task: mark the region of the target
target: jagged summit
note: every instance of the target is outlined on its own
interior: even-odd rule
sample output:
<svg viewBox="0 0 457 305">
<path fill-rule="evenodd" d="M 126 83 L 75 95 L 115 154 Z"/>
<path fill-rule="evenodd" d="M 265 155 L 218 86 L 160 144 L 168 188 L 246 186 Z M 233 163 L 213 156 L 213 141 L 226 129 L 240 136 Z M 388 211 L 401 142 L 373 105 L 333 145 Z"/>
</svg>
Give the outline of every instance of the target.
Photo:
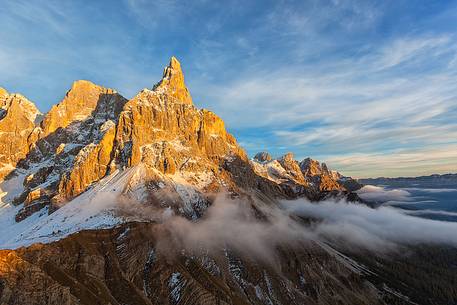
<svg viewBox="0 0 457 305">
<path fill-rule="evenodd" d="M 0 111 L 0 178 L 4 177 L 15 167 L 17 162 L 26 156 L 30 149 L 31 142 L 33 141 L 32 132 L 35 127 L 35 122 L 40 113 L 35 104 L 20 94 L 4 95 Z"/>
<path fill-rule="evenodd" d="M 119 113 L 126 99 L 121 96 L 113 89 L 103 87 L 86 80 L 79 80 L 74 82 L 71 88 L 66 94 L 64 98 L 58 104 L 53 106 L 49 112 L 45 116 L 41 125 L 45 136 L 53 132 L 59 128 L 64 128 L 76 121 L 83 121 L 95 113 L 93 112 L 103 104 L 111 104 L 105 109 L 102 110 L 106 112 L 115 112 L 114 107 Z"/>
<path fill-rule="evenodd" d="M 260 162 L 268 162 L 272 160 L 272 158 L 270 154 L 268 152 L 262 151 L 263 152 L 259 152 L 254 156 L 254 160 L 256 160 Z"/>
<path fill-rule="evenodd" d="M 16 220 L 20 221 L 46 207 L 51 213 L 114 174 L 123 172 L 135 167 L 144 168 L 140 181 L 128 181 L 129 188 L 141 187 L 142 196 L 154 202 L 164 202 L 163 195 L 158 189 L 165 188 L 167 197 L 171 197 L 177 211 L 195 219 L 210 203 L 205 192 L 217 193 L 223 189 L 237 195 L 259 191 L 269 197 L 295 198 L 302 195 L 316 198 L 320 191 L 341 191 L 345 189 L 335 182 L 322 184 L 326 177 L 311 178 L 303 172 L 291 153 L 274 161 L 266 152 L 257 155 L 257 162 L 250 162 L 244 150 L 238 146 L 236 139 L 226 131 L 223 120 L 214 113 L 194 106 L 187 88 L 179 61 L 173 56 L 163 74 L 162 80 L 152 90 L 143 90 L 128 101 L 114 90 L 100 86 L 86 80 L 75 81 L 63 99 L 51 108 L 39 124 L 31 119 L 21 120 L 23 126 L 20 140 L 10 138 L 15 135 L 8 130 L 19 123 L 0 117 L 0 124 L 6 131 L 3 142 L 6 147 L 11 142 L 15 142 L 14 150 L 21 152 L 12 160 L 5 160 L 5 172 L 12 171 L 19 165 L 21 190 L 10 198 L 22 208 L 16 213 Z M 182 185 L 190 185 L 188 194 L 182 194 Z"/>
<path fill-rule="evenodd" d="M 171 58 L 168 66 L 164 68 L 163 76 L 161 81 L 155 85 L 153 89 L 154 91 L 167 94 L 181 103 L 192 104 L 192 99 L 189 91 L 185 84 L 184 75 L 182 71 L 180 62 L 173 56 Z"/>
<path fill-rule="evenodd" d="M 2 87 L 0 87 L 0 98 L 4 96 L 8 95 L 8 91 Z"/>
<path fill-rule="evenodd" d="M 319 196 L 324 192 L 345 191 L 347 183 L 341 180 L 343 176 L 338 172 L 329 170 L 325 163 L 321 163 L 310 158 L 306 158 L 300 162 L 295 159 L 293 153 L 289 152 L 282 156 L 273 160 L 268 152 L 258 152 L 251 161 L 251 164 L 258 175 L 280 184 L 282 188 L 291 193 L 298 193 L 302 192 L 310 197 Z M 353 180 L 346 176 L 346 180 Z"/>
</svg>

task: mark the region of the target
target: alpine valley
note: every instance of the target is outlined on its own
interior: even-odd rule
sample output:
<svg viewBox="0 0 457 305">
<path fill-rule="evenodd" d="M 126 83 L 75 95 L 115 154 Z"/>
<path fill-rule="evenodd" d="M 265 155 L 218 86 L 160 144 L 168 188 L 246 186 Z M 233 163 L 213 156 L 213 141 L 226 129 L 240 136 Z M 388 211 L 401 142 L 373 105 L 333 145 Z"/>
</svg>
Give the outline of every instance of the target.
<svg viewBox="0 0 457 305">
<path fill-rule="evenodd" d="M 159 82 L 150 89 L 144 89 L 130 100 L 115 91 L 84 80 L 75 81 L 63 99 L 43 115 L 27 97 L 0 89 L 0 304 L 113 304 L 298 304 L 457 304 L 457 251 L 453 246 L 419 244 L 402 246 L 393 251 L 379 252 L 355 246 L 340 238 L 324 238 L 313 230 L 323 220 L 318 217 L 307 217 L 289 212 L 287 206 L 302 199 L 315 206 L 330 200 L 342 205 L 349 203 L 369 208 L 356 192 L 363 186 L 357 181 L 329 169 L 325 164 L 309 158 L 297 162 L 291 152 L 275 160 L 266 152 L 259 152 L 252 160 L 226 130 L 223 120 L 211 111 L 196 108 L 185 82 L 179 61 L 172 57 Z"/>
</svg>

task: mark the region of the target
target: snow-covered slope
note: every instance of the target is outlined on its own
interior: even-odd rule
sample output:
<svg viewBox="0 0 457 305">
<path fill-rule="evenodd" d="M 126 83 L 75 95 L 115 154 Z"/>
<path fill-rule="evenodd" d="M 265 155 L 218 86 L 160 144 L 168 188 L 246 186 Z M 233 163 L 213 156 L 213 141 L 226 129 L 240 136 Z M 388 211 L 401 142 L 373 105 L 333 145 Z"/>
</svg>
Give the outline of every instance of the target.
<svg viewBox="0 0 457 305">
<path fill-rule="evenodd" d="M 43 243 L 47 243 L 58 240 L 71 234 L 82 230 L 106 228 L 113 227 L 127 220 L 118 214 L 118 201 L 126 183 L 131 175 L 138 169 L 133 168 L 122 172 L 118 171 L 103 179 L 93 188 L 68 203 L 53 213 L 48 215 L 48 208 L 46 207 L 20 222 L 15 222 L 15 216 L 22 207 L 22 205 L 17 206 L 1 201 L 0 206 L 0 249 L 10 249 L 33 244 L 38 242 Z M 1 197 L 9 196 L 8 192 L 3 192 Z M 9 192 L 18 192 L 14 189 L 9 189 Z"/>
</svg>

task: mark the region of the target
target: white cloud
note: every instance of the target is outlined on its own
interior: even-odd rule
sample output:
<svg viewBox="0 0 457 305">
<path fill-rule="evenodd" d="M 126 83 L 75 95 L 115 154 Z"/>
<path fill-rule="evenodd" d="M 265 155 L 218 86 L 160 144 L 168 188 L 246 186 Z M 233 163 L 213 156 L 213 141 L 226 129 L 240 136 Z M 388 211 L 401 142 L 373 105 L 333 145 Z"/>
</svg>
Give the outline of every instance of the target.
<svg viewBox="0 0 457 305">
<path fill-rule="evenodd" d="M 382 18 L 392 9 L 399 9 L 393 4 L 376 4 L 363 1 L 299 1 L 292 4 L 279 2 L 265 9 L 258 5 L 229 1 L 221 11 L 219 5 L 205 0 L 184 4 L 172 1 L 125 0 L 104 10 L 96 9 L 103 5 L 98 2 L 82 6 L 75 2 L 50 1 L 43 3 L 24 1 L 1 1 L 0 6 L 0 39 L 8 43 L 0 44 L 0 69 L 7 72 L 0 76 L 1 85 L 21 92 L 47 107 L 56 102 L 75 79 L 88 78 L 103 85 L 113 87 L 129 97 L 144 87 L 149 87 L 160 78 L 161 69 L 170 55 L 183 52 L 186 78 L 197 105 L 212 109 L 222 117 L 241 142 L 246 143 L 255 137 L 246 137 L 244 130 L 257 128 L 267 131 L 247 147 L 290 147 L 298 156 L 331 157 L 338 155 L 353 155 L 357 152 L 369 155 L 414 147 L 425 149 L 457 143 L 457 72 L 455 68 L 457 44 L 455 35 L 437 30 L 405 30 L 398 25 L 398 32 L 381 36 L 376 26 L 381 22 L 393 22 Z"/>
<path fill-rule="evenodd" d="M 412 195 L 408 191 L 404 190 L 395 189 L 391 190 L 386 190 L 385 188 L 371 185 L 367 185 L 358 190 L 357 193 L 361 199 L 372 202 L 376 202 L 399 201 L 409 201 L 413 198 L 409 197 Z"/>
<path fill-rule="evenodd" d="M 362 178 L 362 177 L 393 176 L 410 176 L 425 175 L 433 173 L 447 173 L 457 171 L 457 145 L 448 145 L 435 148 L 403 150 L 399 150 L 388 153 L 369 153 L 363 154 L 359 153 L 346 155 L 329 157 L 326 160 L 331 167 L 340 169 L 344 174 Z"/>
<path fill-rule="evenodd" d="M 411 60 L 417 59 L 420 56 L 435 56 L 441 54 L 441 47 L 446 48 L 451 40 L 449 36 L 440 36 L 442 37 L 420 38 L 413 38 L 399 39 L 382 49 L 377 63 L 378 69 L 385 69 L 393 67 Z"/>
<path fill-rule="evenodd" d="M 457 247 L 457 223 L 431 220 L 407 215 L 400 210 L 389 206 L 373 209 L 361 204 L 348 203 L 344 201 L 337 202 L 329 200 L 315 204 L 302 199 L 291 202 L 283 202 L 283 207 L 293 214 L 324 220 L 313 229 L 322 238 L 329 239 L 342 245 L 351 244 L 377 251 L 386 251 L 393 250 L 400 245 L 415 245 L 424 243 L 431 244 L 446 244 Z"/>
<path fill-rule="evenodd" d="M 223 114 L 228 126 L 243 135 L 243 128 L 259 128 L 270 130 L 273 135 L 268 141 L 272 147 L 288 146 L 299 157 L 313 156 L 319 158 L 331 158 L 340 155 L 355 156 L 357 151 L 367 155 L 375 155 L 381 152 L 391 152 L 419 147 L 428 150 L 457 143 L 457 72 L 447 66 L 453 60 L 457 44 L 454 38 L 448 35 L 421 35 L 398 38 L 365 48 L 362 55 L 332 58 L 314 63 L 305 63 L 292 67 L 288 66 L 272 71 L 265 65 L 258 64 L 255 69 L 249 68 L 242 70 L 235 81 L 218 86 L 204 87 L 206 99 L 217 102 L 211 106 L 217 112 Z M 437 166 L 442 159 L 437 159 L 433 166 L 426 164 L 421 169 L 417 161 L 409 172 L 453 171 L 448 162 Z M 378 173 L 389 175 L 401 174 L 405 167 L 391 172 L 380 164 L 369 168 L 364 175 L 374 175 Z M 361 171 L 349 171 L 354 174 L 361 175 Z M 344 171 L 348 168 L 335 168 Z M 403 154 L 402 163 L 406 160 Z"/>
</svg>

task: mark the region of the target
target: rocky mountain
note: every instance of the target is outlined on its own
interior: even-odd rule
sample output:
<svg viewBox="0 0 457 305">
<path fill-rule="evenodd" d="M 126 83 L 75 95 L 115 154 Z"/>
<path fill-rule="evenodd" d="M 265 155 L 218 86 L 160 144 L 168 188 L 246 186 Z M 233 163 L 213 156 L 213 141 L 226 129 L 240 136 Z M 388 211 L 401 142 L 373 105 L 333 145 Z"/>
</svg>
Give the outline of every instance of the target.
<svg viewBox="0 0 457 305">
<path fill-rule="evenodd" d="M 189 91 L 185 85 L 180 64 L 174 56 L 164 71 L 162 79 L 152 90 L 144 89 L 129 101 L 114 90 L 102 87 L 87 81 L 76 81 L 62 100 L 43 116 L 42 122 L 35 122 L 38 111 L 32 103 L 17 95 L 12 96 L 5 107 L 6 115 L 1 121 L 7 129 L 19 123 L 15 130 L 21 130 L 21 137 L 5 137 L 3 143 L 11 146 L 3 150 L 10 160 L 5 159 L 8 165 L 5 169 L 14 169 L 10 174 L 22 183 L 24 189 L 12 199 L 13 204 L 22 206 L 15 219 L 20 221 L 45 207 L 52 212 L 86 190 L 94 183 L 116 171 L 141 165 L 144 173 L 141 181 L 129 183 L 131 188 L 143 186 L 149 200 L 160 201 L 156 196 L 157 183 L 162 182 L 172 194 L 178 191 L 174 185 L 178 177 L 198 190 L 199 195 L 193 199 L 208 206 L 205 193 L 218 191 L 226 188 L 235 194 L 250 193 L 249 189 L 266 192 L 268 196 L 290 198 L 305 195 L 312 199 L 318 198 L 323 191 L 345 191 L 325 165 L 315 161 L 306 165 L 307 159 L 298 164 L 291 153 L 271 163 L 249 162 L 247 155 L 237 144 L 235 139 L 227 132 L 221 119 L 211 111 L 197 109 L 193 104 Z M 192 204 L 188 211 L 194 219 L 203 210 L 190 211 Z M 179 193 L 170 197 L 178 198 Z M 13 168 L 19 162 L 18 169 Z"/>
<path fill-rule="evenodd" d="M 194 107 L 179 61 L 173 57 L 157 84 L 128 100 L 115 91 L 84 80 L 76 81 L 60 102 L 44 115 L 25 97 L 0 89 L 0 198 L 0 283 L 0 304 L 408 304 L 409 299 L 372 272 L 344 254 L 334 245 L 315 239 L 289 238 L 288 234 L 302 234 L 298 228 L 315 220 L 284 216 L 280 209 L 283 200 L 302 198 L 315 202 L 330 197 L 354 200 L 359 199 L 343 182 L 350 180 L 309 157 L 298 163 L 291 152 L 275 160 L 266 152 L 259 153 L 251 160 L 226 128 L 223 120 L 211 111 Z M 267 246 L 259 241 L 267 235 Z"/>
<path fill-rule="evenodd" d="M 291 194 L 291 196 L 302 195 L 314 200 L 323 198 L 322 196 L 334 195 L 341 192 L 351 192 L 359 189 L 348 183 L 356 181 L 349 177 L 345 177 L 336 171 L 329 170 L 326 164 L 310 158 L 306 158 L 300 162 L 295 160 L 293 153 L 288 153 L 277 159 L 273 159 L 268 152 L 258 152 L 251 161 L 252 166 L 257 175 L 261 176 L 281 186 L 286 193 Z"/>
<path fill-rule="evenodd" d="M 28 154 L 32 148 L 36 139 L 35 126 L 40 116 L 40 112 L 33 103 L 28 100 L 23 96 L 19 94 L 10 94 L 4 89 L 0 87 L 0 178 L 4 177 L 15 168 L 16 164 Z"/>
</svg>

